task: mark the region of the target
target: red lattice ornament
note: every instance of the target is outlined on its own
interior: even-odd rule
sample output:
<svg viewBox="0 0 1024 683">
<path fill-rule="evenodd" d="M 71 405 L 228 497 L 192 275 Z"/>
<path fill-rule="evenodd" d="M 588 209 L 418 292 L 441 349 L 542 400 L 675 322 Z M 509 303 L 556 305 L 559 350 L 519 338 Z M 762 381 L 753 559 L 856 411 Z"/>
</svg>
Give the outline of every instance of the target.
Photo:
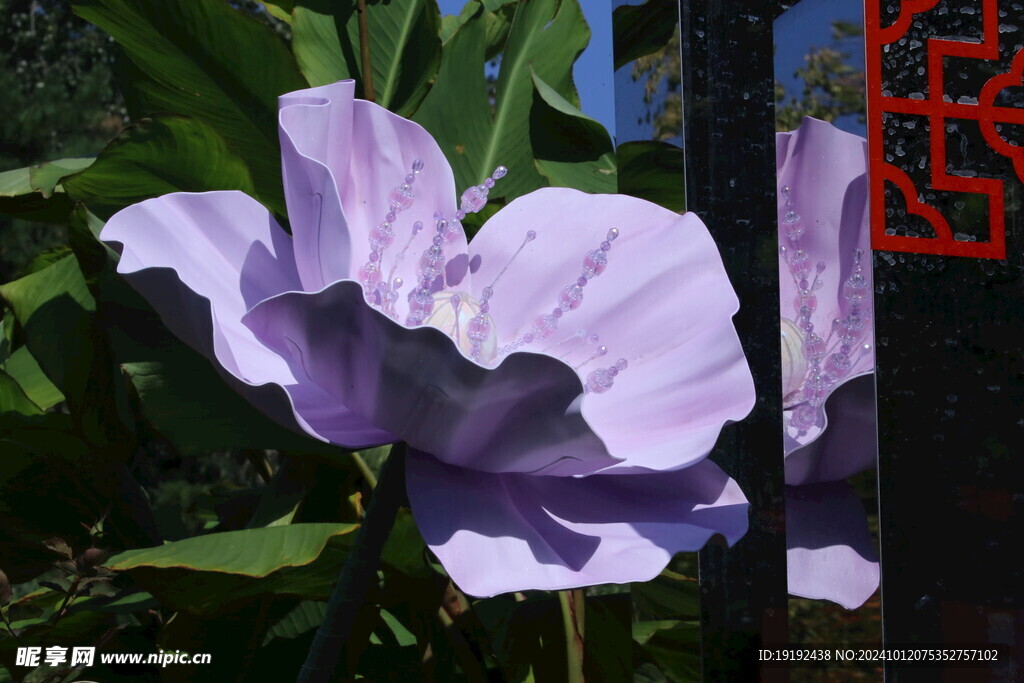
<svg viewBox="0 0 1024 683">
<path fill-rule="evenodd" d="M 1024 49 L 1016 53 L 1009 71 L 990 78 L 979 91 L 976 104 L 946 101 L 944 82 L 945 56 L 991 61 L 1000 59 L 998 0 L 980 0 L 983 26 L 982 42 L 971 42 L 935 37 L 927 39 L 927 95 L 922 100 L 883 95 L 882 53 L 885 46 L 895 44 L 906 35 L 916 15 L 931 11 L 940 0 L 904 0 L 898 5 L 900 12 L 892 24 L 883 28 L 881 24 L 881 0 L 865 0 L 865 10 L 872 249 L 879 250 L 1000 259 L 1006 258 L 1004 180 L 951 175 L 946 172 L 946 119 L 976 120 L 987 144 L 999 154 L 1011 159 L 1018 179 L 1024 182 L 1024 148 L 1013 145 L 1001 137 L 996 128 L 997 123 L 1024 124 L 1024 109 L 995 105 L 996 97 L 1007 87 L 1021 87 L 1024 74 Z M 919 191 L 905 171 L 885 161 L 883 115 L 887 113 L 927 116 L 929 121 L 930 187 L 934 190 L 987 196 L 989 223 L 989 241 L 975 242 L 955 239 L 948 220 L 939 210 L 919 199 Z M 885 185 L 887 180 L 906 200 L 907 212 L 928 221 L 935 233 L 935 238 L 886 234 Z"/>
</svg>

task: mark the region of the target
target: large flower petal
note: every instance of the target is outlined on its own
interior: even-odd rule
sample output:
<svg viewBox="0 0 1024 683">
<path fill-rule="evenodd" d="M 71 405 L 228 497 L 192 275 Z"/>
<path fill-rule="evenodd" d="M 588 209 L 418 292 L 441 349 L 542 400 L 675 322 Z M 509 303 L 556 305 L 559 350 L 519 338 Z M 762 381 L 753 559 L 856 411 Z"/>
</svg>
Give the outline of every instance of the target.
<svg viewBox="0 0 1024 683">
<path fill-rule="evenodd" d="M 639 199 L 616 195 L 590 195 L 567 189 L 543 189 L 514 201 L 490 219 L 470 246 L 474 261 L 479 258 L 479 270 L 472 275 L 474 296 L 479 299 L 485 287 L 493 285 L 490 309 L 501 345 L 531 332 L 535 318 L 556 308 L 561 291 L 580 277 L 585 256 L 600 245 L 612 227 L 620 233 L 610 246 L 607 268 L 584 287 L 582 305 L 562 315 L 556 334 L 525 347 L 563 358 L 583 376 L 625 357 L 629 367 L 614 378 L 614 385 L 607 393 L 587 395 L 582 412 L 614 456 L 625 459 L 621 466 L 660 469 L 683 467 L 707 455 L 725 422 L 743 418 L 755 403 L 752 379 L 731 320 L 739 305 L 713 240 L 701 221 L 691 213 L 684 217 Z M 607 346 L 607 356 L 590 360 L 600 345 Z M 534 230 L 536 238 L 523 246 L 527 230 Z M 600 335 L 597 342 L 583 343 L 593 334 Z"/>
<path fill-rule="evenodd" d="M 408 460 L 408 492 L 414 515 L 423 537 L 461 589 L 478 597 L 526 589 L 556 590 L 587 585 L 650 580 L 662 570 L 675 552 L 697 550 L 715 533 L 723 534 L 731 544 L 747 529 L 747 502 L 736 484 L 709 460 L 675 472 L 638 475 L 603 474 L 579 478 L 483 473 L 447 465 L 430 456 L 412 451 Z"/>
<path fill-rule="evenodd" d="M 785 477 L 787 484 L 794 485 L 820 482 L 837 481 L 875 466 L 877 462 L 877 447 L 874 379 L 872 375 L 863 375 L 847 382 L 831 393 L 824 405 L 825 427 L 820 436 L 806 445 L 800 445 L 787 434 L 786 440 Z"/>
<path fill-rule="evenodd" d="M 879 584 L 879 559 L 868 526 L 864 509 L 856 493 L 844 481 L 786 488 L 785 501 L 786 506 L 788 586 L 789 593 L 800 597 L 831 600 L 851 610 L 859 607 L 874 593 Z"/>
<path fill-rule="evenodd" d="M 379 428 L 398 435 L 413 447 L 430 453 L 451 464 L 492 472 L 541 472 L 563 476 L 589 473 L 616 463 L 578 411 L 582 387 L 576 374 L 566 365 L 545 355 L 522 353 L 507 358 L 496 368 L 486 369 L 464 357 L 449 337 L 433 327 L 406 328 L 366 304 L 360 284 L 344 280 L 316 293 L 286 293 L 258 304 L 244 320 L 262 342 L 291 361 L 296 373 L 310 377 L 337 401 Z"/>
<path fill-rule="evenodd" d="M 116 214 L 105 225 L 100 238 L 123 245 L 118 270 L 152 304 L 172 333 L 218 364 L 234 387 L 260 408 L 285 425 L 314 431 L 304 420 L 315 420 L 318 433 L 337 435 L 342 432 L 361 445 L 388 442 L 387 435 L 365 423 L 334 402 L 328 402 L 325 393 L 303 377 L 297 380 L 284 360 L 261 343 L 241 321 L 248 308 L 266 298 L 299 287 L 290 238 L 259 203 L 240 192 L 213 192 L 198 194 L 172 194 L 133 205 Z M 295 418 L 287 396 L 273 385 L 293 386 L 292 399 L 306 407 L 307 418 Z M 312 408 L 321 405 L 335 406 L 330 410 Z"/>
<path fill-rule="evenodd" d="M 436 141 L 420 126 L 370 102 L 353 99 L 354 82 L 346 81 L 292 93 L 280 97 L 279 121 L 286 195 L 299 273 L 305 290 L 314 291 L 341 279 L 356 279 L 370 252 L 370 231 L 386 218 L 390 190 L 401 184 L 417 159 L 425 164 L 412 186 L 415 197 L 412 207 L 399 213 L 394 225 L 394 244 L 386 250 L 381 263 L 386 274 L 396 264 L 395 275 L 409 282 L 415 281 L 414 264 L 420 253 L 431 243 L 435 211 L 449 218 L 456 212 L 454 176 Z M 426 227 L 409 246 L 409 258 L 397 262 L 395 258 L 412 234 L 412 225 L 421 220 Z M 450 257 L 466 251 L 465 236 L 460 232 L 448 249 Z M 404 301 L 400 301 L 400 310 L 404 313 Z"/>
</svg>

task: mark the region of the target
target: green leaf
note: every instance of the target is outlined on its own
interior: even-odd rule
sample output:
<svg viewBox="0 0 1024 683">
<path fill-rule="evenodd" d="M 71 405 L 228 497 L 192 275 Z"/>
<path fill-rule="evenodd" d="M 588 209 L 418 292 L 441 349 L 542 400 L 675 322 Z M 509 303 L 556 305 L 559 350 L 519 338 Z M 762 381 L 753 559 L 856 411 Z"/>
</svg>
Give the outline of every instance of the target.
<svg viewBox="0 0 1024 683">
<path fill-rule="evenodd" d="M 10 377 L 16 381 L 29 399 L 42 410 L 47 410 L 64 401 L 64 396 L 43 373 L 38 364 L 25 347 L 21 347 L 15 351 L 3 365 L 3 369 Z"/>
<path fill-rule="evenodd" d="M 701 681 L 701 644 L 700 621 L 673 621 L 641 622 L 634 625 L 634 640 L 642 645 L 642 650 L 661 670 L 670 681 Z"/>
<path fill-rule="evenodd" d="M 136 119 L 158 112 L 171 112 L 199 118 L 213 128 L 249 166 L 258 198 L 279 214 L 285 211 L 281 178 L 277 120 L 277 96 L 308 86 L 286 46 L 268 26 L 235 10 L 222 0 L 78 0 L 72 4 L 76 14 L 106 30 L 124 49 L 122 84 L 130 114 Z"/>
<path fill-rule="evenodd" d="M 71 204 L 59 183 L 62 178 L 86 168 L 94 161 L 90 158 L 72 158 L 39 164 L 33 166 L 0 173 L 0 213 L 10 214 L 29 220 L 48 222 L 65 222 L 71 209 Z"/>
<path fill-rule="evenodd" d="M 626 142 L 617 148 L 618 164 L 618 192 L 650 201 L 676 212 L 684 212 L 686 207 L 684 157 L 683 150 L 666 142 L 656 141 Z"/>
<path fill-rule="evenodd" d="M 263 641 L 264 646 L 275 639 L 281 639 L 292 640 L 319 627 L 326 614 L 326 604 L 322 602 L 305 600 L 298 602 L 295 607 L 269 627 Z"/>
<path fill-rule="evenodd" d="M 198 192 L 213 190 L 238 190 L 251 194 L 255 191 L 249 169 L 215 130 L 203 121 L 178 115 L 165 114 L 143 119 L 127 129 L 104 149 L 89 168 L 64 180 L 64 188 L 73 199 L 84 201 L 94 213 L 107 217 L 124 207 L 150 198 L 177 191 Z"/>
<path fill-rule="evenodd" d="M 614 67 L 615 71 L 634 60 L 662 49 L 671 38 L 679 21 L 679 6 L 676 0 L 649 0 L 639 5 L 622 5 L 613 10 L 613 40 L 615 59 Z"/>
<path fill-rule="evenodd" d="M 0 429 L 4 426 L 9 412 L 21 416 L 41 414 L 40 408 L 30 400 L 21 387 L 9 374 L 0 369 Z"/>
<path fill-rule="evenodd" d="M 517 0 L 484 0 L 483 5 L 488 12 L 485 16 L 486 30 L 486 40 L 485 61 L 491 61 L 503 50 L 511 27 Z M 459 15 L 447 15 L 442 17 L 440 34 L 442 43 L 446 43 L 459 28 L 463 25 L 476 13 L 476 3 L 471 2 L 465 5 Z"/>
<path fill-rule="evenodd" d="M 699 584 L 697 580 L 666 570 L 648 582 L 630 584 L 633 602 L 642 618 L 652 620 L 699 618 L 700 610 Z"/>
<path fill-rule="evenodd" d="M 441 60 L 440 17 L 437 5 L 433 0 L 393 0 L 389 2 L 373 3 L 366 8 L 375 102 L 404 116 L 411 114 L 422 100 Z M 323 7 L 294 7 L 293 45 L 298 63 L 312 85 L 323 85 L 347 78 L 355 78 L 358 86 L 365 94 L 359 38 L 358 14 L 354 2 L 333 3 L 333 12 Z"/>
<path fill-rule="evenodd" d="M 401 508 L 396 517 L 396 521 L 383 548 L 381 559 L 384 564 L 404 574 L 415 577 L 427 577 L 432 575 L 433 571 L 425 560 L 426 545 L 420 533 L 410 510 L 406 508 Z"/>
<path fill-rule="evenodd" d="M 85 393 L 94 352 L 94 338 L 91 318 L 97 308 L 74 256 L 66 256 L 54 264 L 20 279 L 0 286 L 0 295 L 14 311 L 16 317 L 24 332 L 27 346 L 49 379 L 67 396 L 70 403 L 81 405 L 86 399 Z"/>
<path fill-rule="evenodd" d="M 570 187 L 591 193 L 615 193 L 617 188 L 615 155 L 611 137 L 603 126 L 567 101 L 533 72 L 534 98 L 530 116 L 530 136 L 538 170 L 554 186 Z"/>
<path fill-rule="evenodd" d="M 340 450 L 286 429 L 265 416 L 229 387 L 206 359 L 179 342 L 163 349 L 152 349 L 148 354 L 152 361 L 125 363 L 121 366 L 138 393 L 144 418 L 183 453 L 202 453 L 215 450 L 244 448 L 309 451 L 337 454 Z"/>
<path fill-rule="evenodd" d="M 231 603 L 266 594 L 281 595 L 310 599 L 326 599 L 336 579 L 358 525 L 312 523 L 215 533 L 168 543 L 157 547 L 126 551 L 111 558 L 106 564 L 110 569 L 130 574 L 138 585 L 151 593 L 168 607 L 195 613 L 218 612 Z"/>
<path fill-rule="evenodd" d="M 341 80 L 352 78 L 351 66 L 356 61 L 353 54 L 346 55 L 343 50 L 334 16 L 327 11 L 323 12 L 304 6 L 294 7 L 292 26 L 292 48 L 299 67 L 311 86 L 322 86 Z"/>
<path fill-rule="evenodd" d="M 475 11 L 446 43 L 437 80 L 413 118 L 433 134 L 454 169 L 458 187 L 481 183 L 499 164 L 507 166 L 510 172 L 494 191 L 493 195 L 512 198 L 546 185 L 546 180 L 534 167 L 534 152 L 530 143 L 530 112 L 533 105 L 534 85 L 530 68 L 561 97 L 575 106 L 579 100 L 572 82 L 572 65 L 589 41 L 590 33 L 577 0 L 533 0 L 518 4 L 504 51 L 496 89 L 493 116 L 482 67 L 488 44 L 487 12 L 482 4 L 474 3 Z"/>
<path fill-rule="evenodd" d="M 71 416 L 88 442 L 104 449 L 107 460 L 123 459 L 129 456 L 134 445 L 134 418 L 131 414 L 119 373 L 115 373 L 108 342 L 95 322 L 96 302 L 74 256 L 70 255 L 38 271 L 0 287 L 0 295 L 12 309 L 24 334 L 25 345 L 47 378 L 65 396 Z"/>
</svg>

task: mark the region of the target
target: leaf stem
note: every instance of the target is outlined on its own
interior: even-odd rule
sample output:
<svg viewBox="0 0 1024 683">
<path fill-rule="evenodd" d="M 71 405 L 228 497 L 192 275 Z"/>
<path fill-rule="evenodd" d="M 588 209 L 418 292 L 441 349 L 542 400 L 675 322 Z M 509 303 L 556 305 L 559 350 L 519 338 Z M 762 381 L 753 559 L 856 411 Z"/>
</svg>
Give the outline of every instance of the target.
<svg viewBox="0 0 1024 683">
<path fill-rule="evenodd" d="M 583 589 L 573 589 L 559 592 L 559 599 L 562 611 L 564 631 L 566 639 L 567 673 L 567 683 L 585 683 L 584 666 L 585 630 L 584 632 L 585 602 Z"/>
<path fill-rule="evenodd" d="M 353 630 L 354 623 L 371 585 L 376 583 L 381 552 L 394 524 L 397 512 L 405 497 L 405 466 L 406 444 L 398 443 L 392 448 L 354 543 L 352 550 L 343 567 L 328 603 L 325 617 L 317 632 L 298 677 L 297 683 L 324 683 L 335 680 L 334 673 L 339 659 Z"/>
<path fill-rule="evenodd" d="M 375 101 L 371 60 L 366 0 L 357 0 L 358 23 L 363 85 L 363 98 L 371 103 Z"/>
</svg>

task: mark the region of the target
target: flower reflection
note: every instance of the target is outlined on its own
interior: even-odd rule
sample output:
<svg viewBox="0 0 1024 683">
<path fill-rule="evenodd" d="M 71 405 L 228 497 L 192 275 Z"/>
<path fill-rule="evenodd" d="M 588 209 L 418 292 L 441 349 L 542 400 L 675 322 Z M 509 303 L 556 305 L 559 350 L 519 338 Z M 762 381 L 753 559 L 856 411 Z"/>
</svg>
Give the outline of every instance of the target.
<svg viewBox="0 0 1024 683">
<path fill-rule="evenodd" d="M 860 500 L 844 479 L 876 465 L 876 448 L 873 371 L 874 361 L 869 229 L 867 209 L 866 141 L 813 118 L 805 118 L 798 131 L 777 134 L 777 171 L 779 198 L 780 292 L 782 338 L 787 536 L 789 592 L 800 597 L 829 599 L 851 609 L 861 605 L 877 589 L 879 577 L 877 554 Z"/>
</svg>

